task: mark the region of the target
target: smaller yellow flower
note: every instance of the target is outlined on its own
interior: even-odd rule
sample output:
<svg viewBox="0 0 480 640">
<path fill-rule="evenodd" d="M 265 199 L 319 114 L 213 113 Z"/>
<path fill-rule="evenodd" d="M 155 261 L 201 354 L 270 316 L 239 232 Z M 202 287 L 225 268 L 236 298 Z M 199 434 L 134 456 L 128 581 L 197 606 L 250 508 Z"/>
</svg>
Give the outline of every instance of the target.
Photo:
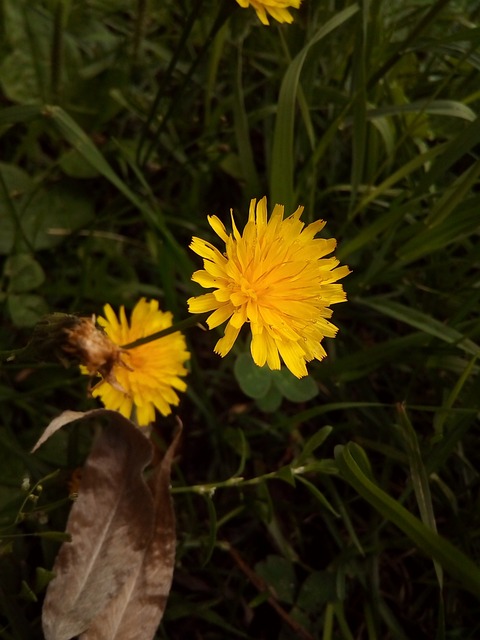
<svg viewBox="0 0 480 640">
<path fill-rule="evenodd" d="M 99 397 L 106 408 L 118 411 L 128 419 L 135 407 L 138 426 L 146 426 L 155 420 L 155 408 L 163 415 L 171 414 L 171 406 L 179 405 L 179 398 L 176 391 L 185 391 L 187 384 L 180 378 L 188 373 L 183 364 L 189 357 L 184 336 L 179 331 L 131 349 L 121 349 L 122 345 L 126 345 L 172 326 L 172 313 L 159 311 L 159 301 L 142 298 L 135 304 L 129 324 L 122 304 L 118 318 L 109 303 L 104 306 L 105 318 L 100 317 L 96 320 L 111 341 L 119 347 L 120 356 L 111 369 L 108 376 L 103 378 L 92 390 L 92 396 Z"/>
<path fill-rule="evenodd" d="M 243 8 L 248 8 L 251 4 L 255 10 L 260 21 L 265 25 L 269 25 L 268 14 L 280 23 L 284 22 L 289 23 L 293 22 L 293 18 L 288 9 L 293 8 L 298 9 L 300 6 L 301 0 L 236 0 L 239 5 Z"/>
</svg>

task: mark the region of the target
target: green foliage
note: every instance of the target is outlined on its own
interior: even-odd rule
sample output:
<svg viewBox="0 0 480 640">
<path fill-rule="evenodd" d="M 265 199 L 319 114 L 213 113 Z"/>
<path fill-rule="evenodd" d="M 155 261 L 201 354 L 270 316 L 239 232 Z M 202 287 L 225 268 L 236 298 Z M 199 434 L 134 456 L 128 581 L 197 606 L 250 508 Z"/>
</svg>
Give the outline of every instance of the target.
<svg viewBox="0 0 480 640">
<path fill-rule="evenodd" d="M 188 248 L 192 234 L 216 242 L 205 215 L 216 214 L 228 225 L 231 207 L 243 227 L 250 199 L 268 195 L 291 212 L 302 203 L 305 222 L 325 218 L 325 235 L 338 238 L 337 257 L 353 269 L 344 283 L 349 302 L 334 307 L 335 340 L 325 340 L 326 360 L 310 364 L 307 379 L 254 366 L 245 344 L 223 359 L 212 352 L 219 335 L 193 327 L 186 332 L 192 357 L 187 391 L 177 412 L 186 427 L 173 479 L 179 543 L 173 587 L 158 638 L 376 638 L 474 639 L 480 636 L 478 615 L 480 548 L 478 427 L 480 312 L 479 262 L 480 202 L 480 13 L 472 1 L 339 3 L 304 0 L 292 24 L 261 26 L 252 8 L 242 10 L 234 0 L 139 0 L 0 0 L 0 350 L 20 348 L 28 342 L 33 324 L 47 311 L 97 315 L 105 303 L 131 308 L 140 296 L 154 297 L 180 321 L 188 317 L 186 298 L 199 293 L 190 276 L 201 264 Z M 69 511 L 75 475 L 91 442 L 91 432 L 76 425 L 57 435 L 36 455 L 28 453 L 44 426 L 63 409 L 83 410 L 96 405 L 76 369 L 29 361 L 2 363 L 0 384 L 0 639 L 25 640 L 41 639 L 40 614 L 44 591 Z M 157 440 L 169 441 L 174 419 L 158 419 Z"/>
</svg>

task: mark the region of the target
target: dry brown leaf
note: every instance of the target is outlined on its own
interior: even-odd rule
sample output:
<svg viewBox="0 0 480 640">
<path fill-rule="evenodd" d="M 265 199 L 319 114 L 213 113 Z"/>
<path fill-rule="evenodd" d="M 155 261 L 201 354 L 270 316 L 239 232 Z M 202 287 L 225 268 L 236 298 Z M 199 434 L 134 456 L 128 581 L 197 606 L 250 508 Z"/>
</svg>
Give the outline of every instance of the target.
<svg viewBox="0 0 480 640">
<path fill-rule="evenodd" d="M 145 552 L 142 564 L 138 566 L 136 572 L 132 572 L 115 598 L 111 599 L 106 609 L 99 613 L 87 631 L 81 636 L 81 640 L 151 640 L 154 636 L 163 615 L 171 585 L 174 567 L 176 538 L 174 513 L 170 493 L 170 478 L 172 461 L 181 433 L 180 427 L 162 461 L 157 468 L 150 484 L 152 490 L 154 505 L 154 534 Z"/>
<path fill-rule="evenodd" d="M 63 544 L 57 556 L 53 570 L 56 575 L 48 587 L 43 609 L 42 620 L 46 640 L 69 640 L 85 631 L 95 617 L 104 610 L 143 563 L 146 549 L 150 546 L 155 521 L 153 497 L 141 474 L 151 460 L 152 452 L 150 441 L 129 421 L 116 412 L 100 409 L 82 415 L 77 412 L 67 412 L 52 422 L 38 442 L 36 448 L 59 428 L 70 421 L 91 417 L 107 416 L 109 420 L 97 439 L 85 464 L 78 498 L 72 507 L 66 529 L 72 540 Z"/>
<path fill-rule="evenodd" d="M 67 410 L 65 411 L 50 422 L 33 448 L 32 454 L 57 431 L 64 426 L 72 422 L 90 417 L 94 417 L 98 411 L 102 412 L 106 411 L 101 409 L 99 410 L 94 410 L 87 412 L 80 412 Z"/>
</svg>

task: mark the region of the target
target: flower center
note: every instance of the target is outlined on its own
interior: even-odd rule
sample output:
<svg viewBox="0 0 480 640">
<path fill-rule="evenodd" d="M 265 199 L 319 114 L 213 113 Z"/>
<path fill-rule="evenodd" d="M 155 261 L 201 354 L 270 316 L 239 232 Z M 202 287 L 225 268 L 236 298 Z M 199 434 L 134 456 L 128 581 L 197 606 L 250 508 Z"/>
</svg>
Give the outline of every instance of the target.
<svg viewBox="0 0 480 640">
<path fill-rule="evenodd" d="M 255 301 L 257 300 L 257 292 L 250 282 L 244 277 L 242 276 L 240 283 L 241 291 L 242 293 L 250 298 Z"/>
</svg>

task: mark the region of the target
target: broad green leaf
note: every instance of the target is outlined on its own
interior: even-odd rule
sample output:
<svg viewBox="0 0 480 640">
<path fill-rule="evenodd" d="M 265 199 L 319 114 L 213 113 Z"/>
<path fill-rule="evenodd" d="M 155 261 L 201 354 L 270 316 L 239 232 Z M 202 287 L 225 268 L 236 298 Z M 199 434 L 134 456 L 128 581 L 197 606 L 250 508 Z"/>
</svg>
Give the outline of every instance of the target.
<svg viewBox="0 0 480 640">
<path fill-rule="evenodd" d="M 279 371 L 271 371 L 271 378 L 273 383 L 280 391 L 285 398 L 293 402 L 306 402 L 318 395 L 318 387 L 313 378 L 309 376 L 299 379 L 294 376 L 288 369 L 283 368 Z"/>
<path fill-rule="evenodd" d="M 8 292 L 21 293 L 35 289 L 43 283 L 45 279 L 45 274 L 40 264 L 29 254 L 18 254 L 9 257 L 5 263 L 4 274 L 9 279 Z"/>
<path fill-rule="evenodd" d="M 283 396 L 279 388 L 272 383 L 266 394 L 260 398 L 256 398 L 256 404 L 260 410 L 266 413 L 272 413 L 278 410 L 281 405 L 283 400 Z"/>
<path fill-rule="evenodd" d="M 76 39 L 71 37 L 62 37 L 55 30 L 55 19 L 54 12 L 28 0 L 4 0 L 2 15 L 4 22 L 2 31 L 5 36 L 5 43 L 8 48 L 0 64 L 0 84 L 4 93 L 11 101 L 26 105 L 39 104 L 57 98 L 60 83 L 69 80 L 73 86 L 78 80 L 78 71 L 81 65 L 81 57 Z M 60 10 L 69 3 L 60 2 L 58 7 Z M 62 46 L 51 46 L 57 44 L 60 37 Z"/>
<path fill-rule="evenodd" d="M 9 313 L 14 324 L 19 327 L 26 327 L 35 325 L 39 321 L 41 317 L 47 314 L 49 309 L 44 299 L 38 295 L 30 294 L 9 294 L 7 300 L 7 305 Z"/>
<path fill-rule="evenodd" d="M 264 579 L 276 599 L 289 604 L 293 604 L 296 591 L 296 577 L 294 568 L 291 561 L 281 556 L 274 555 L 270 555 L 264 560 L 255 564 L 255 571 L 260 577 Z"/>
<path fill-rule="evenodd" d="M 46 188 L 36 186 L 33 180 L 24 172 L 8 165 L 1 165 L 0 170 L 7 193 L 0 187 L 0 219 L 2 223 L 2 232 L 0 236 L 0 254 L 7 254 L 15 250 L 24 252 L 55 247 L 64 240 L 74 231 L 85 226 L 92 220 L 94 213 L 92 200 L 76 184 L 66 181 L 50 185 Z"/>
<path fill-rule="evenodd" d="M 326 603 L 336 600 L 338 597 L 336 586 L 336 577 L 334 571 L 312 571 L 306 578 L 300 589 L 296 604 L 300 608 L 313 616 L 320 616 Z"/>
<path fill-rule="evenodd" d="M 234 369 L 235 378 L 243 392 L 248 396 L 256 399 L 264 397 L 267 393 L 271 385 L 271 371 L 266 367 L 260 367 L 255 364 L 249 353 L 243 353 L 238 356 L 235 362 Z"/>
<path fill-rule="evenodd" d="M 2 16 L 4 20 L 3 28 L 10 51 L 3 59 L 0 65 L 0 81 L 4 94 L 13 102 L 28 104 L 43 102 L 47 99 L 50 73 L 49 71 L 52 28 L 52 15 L 44 11 L 33 11 L 33 6 L 24 1 L 4 0 Z"/>
<path fill-rule="evenodd" d="M 66 175 L 74 178 L 87 179 L 97 177 L 99 174 L 98 170 L 91 165 L 77 149 L 74 148 L 70 149 L 61 156 L 59 160 L 59 165 Z"/>
</svg>

